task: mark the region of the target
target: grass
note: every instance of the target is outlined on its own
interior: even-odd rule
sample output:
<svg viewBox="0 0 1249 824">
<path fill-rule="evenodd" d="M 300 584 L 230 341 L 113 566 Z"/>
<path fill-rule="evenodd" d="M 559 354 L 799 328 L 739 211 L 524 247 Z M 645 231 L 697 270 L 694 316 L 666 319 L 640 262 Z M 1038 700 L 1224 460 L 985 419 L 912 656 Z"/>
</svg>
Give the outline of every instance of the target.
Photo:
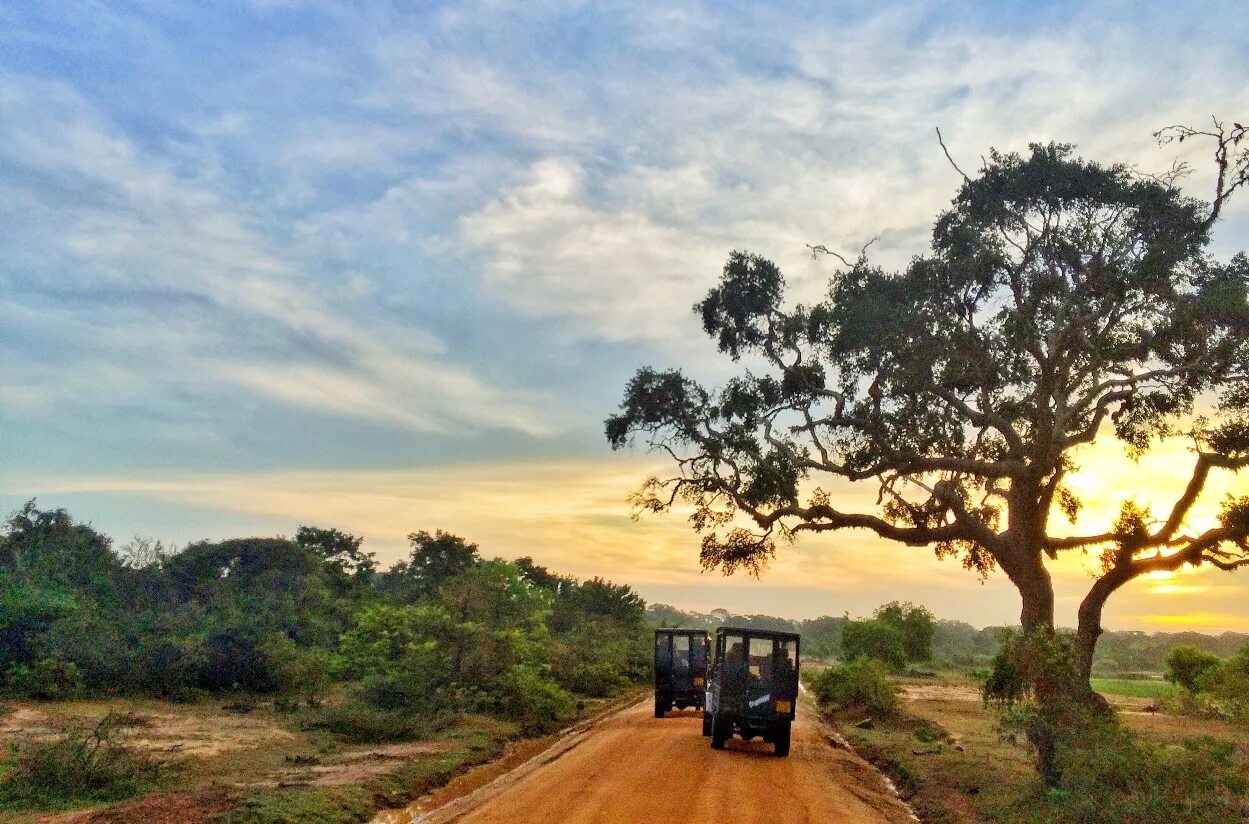
<svg viewBox="0 0 1249 824">
<path fill-rule="evenodd" d="M 0 800 L 0 820 L 8 824 L 35 824 L 44 814 L 103 804 L 101 820 L 113 824 L 145 824 L 153 820 L 211 821 L 215 824 L 348 824 L 370 820 L 377 810 L 403 806 L 471 768 L 498 757 L 507 743 L 520 737 L 517 724 L 483 716 L 464 716 L 457 719 L 421 719 L 401 742 L 387 745 L 357 743 L 325 726 L 326 708 L 281 712 L 266 700 L 216 699 L 187 704 L 153 700 L 81 700 L 61 702 L 10 702 L 0 710 L 12 732 L 0 732 L 0 752 L 29 742 L 54 740 L 56 729 L 69 726 L 91 728 L 110 712 L 133 721 L 123 739 L 161 765 L 156 779 L 118 794 L 101 793 L 64 799 L 35 799 L 22 803 Z M 589 716 L 620 700 L 589 699 L 577 703 L 580 716 Z M 111 805 L 112 799 L 141 790 L 149 794 Z M 390 723 L 370 732 L 382 738 L 393 738 Z M 333 781 L 323 780 L 326 769 L 347 771 Z M 343 695 L 328 700 L 327 708 L 344 705 Z M 226 704 L 249 708 L 247 712 L 223 709 Z M 340 718 L 354 717 L 356 709 L 348 707 Z"/>
<path fill-rule="evenodd" d="M 861 755 L 888 774 L 924 824 L 1037 824 L 1123 821 L 1190 820 L 1138 812 L 1157 798 L 1158 805 L 1182 803 L 1188 785 L 1211 775 L 1211 761 L 1188 750 L 1196 739 L 1234 748 L 1236 769 L 1243 773 L 1249 746 L 1249 731 L 1216 720 L 1187 718 L 1166 713 L 1123 713 L 1119 717 L 1148 751 L 1160 753 L 1153 761 L 1139 756 L 1120 765 L 1113 750 L 1090 752 L 1102 762 L 1084 766 L 1098 780 L 1088 782 L 1088 788 L 1108 787 L 1109 776 L 1120 777 L 1128 789 L 1065 793 L 1043 787 L 1037 778 L 1028 746 L 1000 730 L 996 713 L 980 703 L 977 686 L 966 678 L 942 676 L 934 686 L 933 679 L 904 679 L 908 687 L 938 686 L 903 702 L 900 713 L 876 719 L 870 730 L 852 726 L 864 715 L 852 709 L 842 716 L 842 732 Z M 1107 679 L 1096 686 L 1104 692 L 1138 698 L 1156 698 L 1159 682 Z M 1191 820 L 1218 821 L 1242 819 L 1219 817 L 1233 814 L 1207 807 L 1200 799 L 1209 797 L 1239 803 L 1237 795 L 1213 797 L 1208 788 L 1192 786 L 1204 815 Z M 1095 815 L 1080 807 L 1081 802 L 1097 810 Z M 1146 782 L 1132 790 L 1132 780 Z M 1142 771 L 1150 763 L 1153 773 Z"/>
<path fill-rule="evenodd" d="M 122 736 L 125 718 L 109 713 L 92 727 L 69 727 L 51 740 L 29 738 L 18 743 L 11 750 L 0 772 L 0 804 L 11 809 L 71 807 L 78 804 L 129 798 L 154 785 L 159 774 L 158 766 L 146 754 L 127 745 Z"/>
<path fill-rule="evenodd" d="M 1163 699 L 1171 697 L 1177 689 L 1175 685 L 1165 681 L 1157 680 L 1116 679 L 1112 678 L 1092 678 L 1091 683 L 1094 690 L 1105 695 L 1115 695 L 1148 699 Z"/>
</svg>

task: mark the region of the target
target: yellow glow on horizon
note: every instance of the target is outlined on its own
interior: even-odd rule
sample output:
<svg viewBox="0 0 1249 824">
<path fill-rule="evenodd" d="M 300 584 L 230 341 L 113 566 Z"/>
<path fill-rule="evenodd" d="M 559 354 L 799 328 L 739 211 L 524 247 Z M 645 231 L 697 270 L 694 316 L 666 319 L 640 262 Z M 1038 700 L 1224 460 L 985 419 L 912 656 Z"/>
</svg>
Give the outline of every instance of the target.
<svg viewBox="0 0 1249 824">
<path fill-rule="evenodd" d="M 599 575 L 634 585 L 691 608 L 754 603 L 758 593 L 770 591 L 771 603 L 759 603 L 755 611 L 784 614 L 787 603 L 805 598 L 807 612 L 839 615 L 866 592 L 880 593 L 878 604 L 895 597 L 925 602 L 936 614 L 987 624 L 1017 620 L 1017 596 L 1000 571 L 985 586 L 955 560 L 937 561 L 930 549 L 904 547 L 878 538 L 866 530 L 804 535 L 792 546 L 782 545 L 760 581 L 741 574 L 728 578 L 699 569 L 699 538 L 687 523 L 688 510 L 632 520 L 627 497 L 649 475 L 671 470 L 665 459 L 634 455 L 611 455 L 597 458 L 467 464 L 410 469 L 193 474 L 48 479 L 25 485 L 42 495 L 84 493 L 128 495 L 220 511 L 223 533 L 214 538 L 234 537 L 230 512 L 292 534 L 299 523 L 333 527 L 366 537 L 366 546 L 386 566 L 407 555 L 409 531 L 443 529 L 479 543 L 485 556 L 530 557 L 560 572 L 585 577 Z M 1171 446 L 1132 464 L 1115 445 L 1100 445 L 1081 454 L 1082 472 L 1072 474 L 1071 487 L 1086 503 L 1076 525 L 1069 527 L 1057 517 L 1052 520 L 1054 534 L 1097 534 L 1110 528 L 1124 499 L 1153 506 L 1155 517 L 1164 517 L 1187 482 L 1192 457 Z M 1249 618 L 1234 615 L 1249 598 L 1249 580 L 1205 567 L 1158 573 L 1124 587 L 1108 606 L 1107 626 L 1249 628 Z M 1048 565 L 1055 584 L 1060 624 L 1070 625 L 1076 607 L 1100 569 L 1097 550 L 1064 552 Z M 1225 493 L 1249 491 L 1248 478 L 1216 472 L 1186 532 L 1212 521 Z M 871 485 L 836 482 L 824 486 L 838 506 L 847 511 L 876 512 L 876 490 Z M 1168 615 L 1156 614 L 1164 598 Z"/>
<path fill-rule="evenodd" d="M 1135 619 L 1147 624 L 1153 624 L 1162 627 L 1177 628 L 1236 630 L 1249 629 L 1249 616 L 1220 614 L 1203 612 L 1176 614 L 1156 614 L 1131 616 Z"/>
<path fill-rule="evenodd" d="M 1194 595 L 1211 591 L 1212 587 L 1203 585 L 1173 584 L 1162 584 L 1148 589 L 1147 591 L 1152 594 L 1163 595 Z"/>
</svg>

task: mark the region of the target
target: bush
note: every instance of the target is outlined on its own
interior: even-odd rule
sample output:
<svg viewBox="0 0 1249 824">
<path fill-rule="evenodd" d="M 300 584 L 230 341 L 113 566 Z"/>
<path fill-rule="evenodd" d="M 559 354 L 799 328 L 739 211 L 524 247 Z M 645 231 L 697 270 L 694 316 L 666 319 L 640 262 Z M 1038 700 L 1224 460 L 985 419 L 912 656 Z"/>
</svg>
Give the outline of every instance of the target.
<svg viewBox="0 0 1249 824">
<path fill-rule="evenodd" d="M 310 706 L 318 706 L 331 683 L 330 674 L 334 664 L 332 653 L 322 649 L 299 647 L 285 635 L 278 635 L 261 645 L 261 651 L 272 674 L 276 688 L 288 705 L 292 706 L 302 699 Z"/>
<path fill-rule="evenodd" d="M 504 717 L 519 723 L 522 733 L 529 735 L 544 734 L 558 730 L 575 717 L 575 701 L 570 694 L 543 674 L 535 667 L 527 665 L 516 665 L 510 669 L 506 678 L 486 699 Z"/>
<path fill-rule="evenodd" d="M 12 665 L 6 674 L 6 681 L 9 689 L 16 693 L 38 699 L 51 701 L 68 699 L 79 695 L 82 690 L 82 677 L 79 669 L 74 663 L 50 658 L 44 658 L 36 661 L 33 665 L 19 664 Z"/>
<path fill-rule="evenodd" d="M 1218 671 L 1224 662 L 1219 656 L 1188 646 L 1179 646 L 1172 649 L 1167 655 L 1165 661 L 1166 670 L 1164 676 L 1166 680 L 1179 686 L 1191 693 L 1196 693 L 1203 690 L 1210 675 Z"/>
<path fill-rule="evenodd" d="M 9 758 L 0 787 L 0 801 L 21 805 L 40 806 L 69 801 L 116 801 L 136 795 L 157 779 L 158 766 L 125 745 L 120 736 L 122 721 L 118 715 L 108 714 L 92 729 L 70 729 L 51 742 L 26 742 L 15 747 Z"/>
<path fill-rule="evenodd" d="M 368 744 L 378 744 L 426 738 L 446 725 L 450 719 L 445 715 L 430 716 L 400 709 L 385 709 L 356 701 L 324 708 L 310 718 L 307 726 L 329 730 L 347 743 Z"/>
<path fill-rule="evenodd" d="M 1243 768 L 1234 761 L 1235 742 L 1203 738 L 1160 748 L 1151 747 L 1114 723 L 1087 727 L 1083 734 L 1066 738 L 1058 745 L 1057 760 L 1062 779 L 1046 796 L 1051 815 L 1046 819 L 1083 824 L 1125 824 L 1139 822 L 1185 822 L 1189 824 L 1242 824 L 1247 786 Z"/>
<path fill-rule="evenodd" d="M 901 671 L 907 663 L 907 654 L 902 631 L 893 624 L 881 619 L 873 619 L 858 621 L 848 621 L 843 628 L 841 639 L 842 657 L 849 661 L 865 658 L 875 659 L 884 663 L 893 671 Z"/>
<path fill-rule="evenodd" d="M 815 695 L 820 704 L 834 705 L 841 708 L 861 707 L 878 716 L 893 714 L 898 705 L 897 688 L 888 681 L 886 666 L 873 658 L 860 658 L 846 664 L 829 668 L 809 679 L 809 687 Z"/>
<path fill-rule="evenodd" d="M 618 666 L 611 662 L 600 661 L 575 663 L 561 670 L 559 674 L 559 686 L 576 694 L 593 697 L 608 697 L 619 693 L 628 683 L 628 679 Z"/>
</svg>

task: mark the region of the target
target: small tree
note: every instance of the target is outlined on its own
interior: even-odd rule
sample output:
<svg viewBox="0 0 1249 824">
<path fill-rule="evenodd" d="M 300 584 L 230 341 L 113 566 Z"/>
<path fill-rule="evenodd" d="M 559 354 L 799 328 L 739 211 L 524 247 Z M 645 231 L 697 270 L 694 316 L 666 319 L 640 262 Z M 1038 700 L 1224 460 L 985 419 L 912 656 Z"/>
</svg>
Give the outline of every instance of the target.
<svg viewBox="0 0 1249 824">
<path fill-rule="evenodd" d="M 439 530 L 434 534 L 423 531 L 413 533 L 408 536 L 412 550 L 408 561 L 398 563 L 387 572 L 389 587 L 399 590 L 400 596 L 406 599 L 430 597 L 446 582 L 468 570 L 480 561 L 478 545 L 453 534 Z"/>
<path fill-rule="evenodd" d="M 1221 667 L 1224 661 L 1219 656 L 1188 646 L 1179 646 L 1172 649 L 1165 658 L 1166 670 L 1164 676 L 1166 680 L 1179 686 L 1191 693 L 1199 692 L 1204 686 L 1206 678 Z"/>
<path fill-rule="evenodd" d="M 862 658 L 869 658 L 879 661 L 895 671 L 903 669 L 907 661 L 907 655 L 902 632 L 898 627 L 886 621 L 878 618 L 858 621 L 850 621 L 845 624 L 841 637 L 841 646 L 842 658 L 847 661 L 852 661 Z"/>
<path fill-rule="evenodd" d="M 936 627 L 935 616 L 923 606 L 917 606 L 909 602 L 900 602 L 894 601 L 879 607 L 874 614 L 876 619 L 897 628 L 900 634 L 905 654 L 909 661 L 918 662 L 929 661 L 932 657 L 932 645 Z"/>
</svg>

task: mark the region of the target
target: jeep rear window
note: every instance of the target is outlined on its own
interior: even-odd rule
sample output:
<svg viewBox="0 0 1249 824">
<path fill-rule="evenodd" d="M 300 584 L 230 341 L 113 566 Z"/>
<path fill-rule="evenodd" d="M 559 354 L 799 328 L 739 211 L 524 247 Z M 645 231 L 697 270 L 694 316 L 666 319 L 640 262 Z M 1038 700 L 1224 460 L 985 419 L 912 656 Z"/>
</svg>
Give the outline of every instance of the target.
<svg viewBox="0 0 1249 824">
<path fill-rule="evenodd" d="M 750 674 L 755 677 L 764 678 L 769 677 L 770 659 L 773 652 L 773 640 L 765 638 L 751 638 L 749 646 L 749 662 Z"/>
</svg>

